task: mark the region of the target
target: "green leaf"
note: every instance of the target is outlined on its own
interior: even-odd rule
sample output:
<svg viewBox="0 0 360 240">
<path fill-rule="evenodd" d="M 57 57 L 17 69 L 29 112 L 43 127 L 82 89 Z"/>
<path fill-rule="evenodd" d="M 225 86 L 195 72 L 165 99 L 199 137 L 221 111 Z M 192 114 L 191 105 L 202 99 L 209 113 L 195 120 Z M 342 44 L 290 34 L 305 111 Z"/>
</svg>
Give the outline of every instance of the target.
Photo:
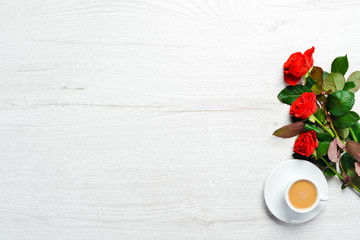
<svg viewBox="0 0 360 240">
<path fill-rule="evenodd" d="M 330 143 L 334 138 L 328 133 L 319 133 L 318 135 L 317 133 L 317 138 L 319 142 L 321 142 L 326 141 Z"/>
<path fill-rule="evenodd" d="M 320 122 L 324 123 L 326 118 L 325 111 L 324 109 L 320 108 L 318 108 L 316 112 L 314 114 L 315 116 Z"/>
<path fill-rule="evenodd" d="M 315 93 L 317 95 L 321 95 L 322 93 L 322 86 L 315 84 L 313 84 L 311 88 L 311 91 Z"/>
<path fill-rule="evenodd" d="M 336 128 L 348 128 L 352 126 L 357 122 L 360 120 L 360 118 L 358 114 L 356 112 L 350 111 L 350 112 L 340 117 L 333 119 L 333 123 Z"/>
<path fill-rule="evenodd" d="M 351 127 L 355 135 L 360 142 L 360 123 L 358 122 L 356 123 Z"/>
<path fill-rule="evenodd" d="M 300 122 L 293 123 L 282 127 L 276 130 L 273 134 L 274 135 L 278 137 L 286 138 L 290 138 L 295 136 L 302 132 L 304 130 L 304 126 L 305 124 L 303 122 L 299 121 Z"/>
<path fill-rule="evenodd" d="M 343 75 L 339 73 L 331 73 L 325 78 L 324 82 L 324 86 L 326 90 L 330 90 L 333 92 L 334 92 L 338 90 L 342 90 L 344 87 L 345 83 L 345 79 Z"/>
<path fill-rule="evenodd" d="M 341 73 L 343 76 L 347 72 L 349 65 L 347 57 L 347 55 L 343 56 L 341 56 L 336 58 L 332 63 L 331 68 L 331 72 L 334 73 Z"/>
<path fill-rule="evenodd" d="M 324 95 L 319 95 L 318 97 L 317 95 L 317 100 L 320 102 L 324 102 L 326 98 L 325 97 Z"/>
<path fill-rule="evenodd" d="M 323 79 L 325 79 L 329 73 L 325 71 L 323 71 Z"/>
<path fill-rule="evenodd" d="M 350 177 L 358 177 L 357 173 L 356 173 L 355 169 L 348 169 L 348 172 L 347 170 L 346 175 L 348 175 Z"/>
<path fill-rule="evenodd" d="M 316 66 L 315 65 L 311 71 L 311 76 L 314 81 L 316 81 L 317 85 L 322 86 L 323 82 L 323 72 L 322 68 Z"/>
<path fill-rule="evenodd" d="M 355 87 L 355 83 L 353 82 L 349 82 L 349 81 L 345 83 L 343 90 L 350 91 L 350 89 L 356 88 Z M 352 90 L 351 92 L 353 92 Z"/>
<path fill-rule="evenodd" d="M 318 158 L 323 156 L 327 155 L 328 150 L 330 143 L 331 142 L 326 141 L 322 142 L 318 141 L 318 145 L 319 144 L 317 148 L 316 147 L 317 156 Z"/>
<path fill-rule="evenodd" d="M 350 169 L 354 169 L 355 168 L 354 163 L 357 161 L 348 153 L 346 152 L 341 156 L 340 161 L 340 162 L 345 172 L 346 172 Z"/>
<path fill-rule="evenodd" d="M 349 132 L 349 128 L 346 128 L 342 129 L 337 129 L 337 133 L 338 133 L 340 137 L 344 139 L 348 137 L 350 130 Z"/>
<path fill-rule="evenodd" d="M 290 105 L 300 96 L 305 92 L 310 92 L 312 91 L 308 88 L 302 85 L 297 85 L 293 86 L 288 86 L 281 91 L 278 95 L 278 99 L 282 102 L 287 104 Z"/>
<path fill-rule="evenodd" d="M 309 88 L 310 89 L 313 85 L 315 82 L 314 78 L 313 80 L 311 76 L 308 76 L 305 80 L 305 86 Z"/>
<path fill-rule="evenodd" d="M 318 147 L 316 148 L 317 156 L 318 157 L 319 157 L 327 155 L 328 150 L 331 140 L 332 142 L 334 138 L 328 133 L 319 133 L 318 135 L 317 133 Z"/>
<path fill-rule="evenodd" d="M 326 168 L 324 171 L 324 174 L 331 177 L 335 175 L 335 174 L 330 168 Z"/>
<path fill-rule="evenodd" d="M 306 123 L 304 127 L 304 131 L 315 131 L 318 135 L 321 131 L 322 130 L 318 128 L 314 125 Z"/>
<path fill-rule="evenodd" d="M 355 85 L 355 87 L 351 89 L 347 90 L 352 92 L 354 93 L 358 91 L 360 87 L 360 71 L 356 71 L 352 73 L 349 77 L 347 81 L 348 82 L 353 82 Z"/>
<path fill-rule="evenodd" d="M 354 95 L 354 93 L 347 91 L 340 90 L 330 94 L 327 99 L 327 107 L 331 114 L 335 116 L 341 116 L 349 112 L 353 106 L 355 102 Z"/>
<path fill-rule="evenodd" d="M 343 189 L 347 188 L 348 184 L 347 186 L 344 182 L 341 186 L 341 189 Z"/>
</svg>

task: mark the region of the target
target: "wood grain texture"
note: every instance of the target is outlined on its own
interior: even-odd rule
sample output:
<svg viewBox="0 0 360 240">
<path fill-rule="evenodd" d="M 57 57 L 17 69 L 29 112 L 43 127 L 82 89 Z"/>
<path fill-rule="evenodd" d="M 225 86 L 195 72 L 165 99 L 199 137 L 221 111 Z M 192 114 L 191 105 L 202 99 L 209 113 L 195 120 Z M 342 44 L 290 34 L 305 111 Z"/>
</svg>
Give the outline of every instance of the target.
<svg viewBox="0 0 360 240">
<path fill-rule="evenodd" d="M 330 231 L 338 230 L 339 239 L 357 239 L 360 233 L 358 225 L 360 199 L 352 190 L 341 191 L 338 179 L 329 179 L 329 201 L 319 216 L 308 223 L 294 226 L 279 222 L 268 212 L 263 199 L 263 186 L 268 175 L 277 164 L 291 158 L 291 149 L 294 139 L 277 139 L 271 135 L 274 130 L 288 122 L 288 107 L 278 101 L 275 96 L 284 86 L 282 79 L 282 64 L 292 52 L 315 46 L 315 64 L 329 69 L 333 58 L 347 53 L 350 61 L 350 72 L 360 68 L 359 38 L 360 34 L 360 3 L 354 0 L 338 1 L 184 0 L 112 0 L 104 1 L 88 0 L 80 1 L 66 0 L 38 1 L 5 0 L 0 3 L 0 32 L 1 36 L 0 73 L 0 239 L 39 240 L 56 239 L 157 239 L 327 239 Z M 360 111 L 360 105 L 356 102 L 354 110 Z"/>
</svg>

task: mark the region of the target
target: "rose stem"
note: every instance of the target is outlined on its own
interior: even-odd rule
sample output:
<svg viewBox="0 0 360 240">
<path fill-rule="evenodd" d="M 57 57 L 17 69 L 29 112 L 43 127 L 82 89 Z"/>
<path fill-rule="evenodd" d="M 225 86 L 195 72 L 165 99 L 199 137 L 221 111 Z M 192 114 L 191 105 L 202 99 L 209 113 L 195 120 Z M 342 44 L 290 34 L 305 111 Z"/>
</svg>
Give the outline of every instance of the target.
<svg viewBox="0 0 360 240">
<path fill-rule="evenodd" d="M 360 189 L 352 182 L 350 184 L 351 188 L 352 187 L 357 191 L 360 193 Z"/>
<path fill-rule="evenodd" d="M 336 130 L 332 122 L 330 122 L 330 126 L 331 128 L 334 132 L 336 136 L 339 140 L 345 144 L 340 138 L 338 135 Z M 325 102 L 323 107 L 326 115 L 327 116 L 329 116 L 328 111 L 327 113 Z"/>
<path fill-rule="evenodd" d="M 358 142 L 357 138 L 354 132 L 351 127 L 349 129 L 351 134 L 354 141 Z"/>
<path fill-rule="evenodd" d="M 333 137 L 335 137 L 341 141 L 341 142 L 345 144 L 343 140 L 341 140 L 333 126 L 331 122 L 330 123 L 334 132 L 335 132 L 335 136 L 334 133 L 327 128 L 313 115 L 316 122 L 325 130 Z"/>
<path fill-rule="evenodd" d="M 344 181 L 343 177 L 327 162 L 323 157 L 320 157 L 320 159 L 322 159 L 331 170 L 343 181 Z"/>
<path fill-rule="evenodd" d="M 342 176 L 326 161 L 323 157 L 320 157 L 320 159 L 322 159 L 331 170 L 344 182 L 344 180 Z M 360 193 L 360 189 L 354 184 L 351 181 L 350 186 L 352 187 L 357 191 Z"/>
<path fill-rule="evenodd" d="M 344 143 L 340 138 L 337 133 L 337 132 L 334 127 L 332 122 L 330 122 L 330 125 L 333 131 L 334 131 L 337 138 Z"/>
<path fill-rule="evenodd" d="M 334 133 L 327 128 L 313 115 L 314 118 L 317 123 L 325 130 L 333 137 L 335 137 Z"/>
</svg>

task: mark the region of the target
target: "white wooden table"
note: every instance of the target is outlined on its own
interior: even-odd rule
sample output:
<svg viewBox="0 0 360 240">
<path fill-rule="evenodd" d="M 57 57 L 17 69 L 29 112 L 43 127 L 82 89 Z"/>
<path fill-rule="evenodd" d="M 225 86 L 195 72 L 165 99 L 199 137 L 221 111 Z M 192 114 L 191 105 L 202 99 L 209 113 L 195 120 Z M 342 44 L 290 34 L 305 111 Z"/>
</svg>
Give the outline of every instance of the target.
<svg viewBox="0 0 360 240">
<path fill-rule="evenodd" d="M 340 191 L 340 181 L 334 178 L 328 180 L 330 200 L 319 216 L 308 223 L 295 226 L 279 222 L 267 210 L 263 197 L 263 187 L 267 176 L 275 166 L 291 157 L 294 139 L 279 139 L 272 136 L 274 130 L 289 122 L 287 105 L 281 103 L 275 98 L 284 85 L 282 78 L 282 65 L 291 53 L 315 46 L 314 64 L 329 69 L 333 58 L 347 53 L 350 63 L 349 72 L 360 69 L 360 3 L 355 0 L 336 1 L 184 0 L 86 0 L 82 1 L 64 0 L 44 1 L 36 0 L 3 0 L 0 4 L 0 111 L 0 240 L 113 239 L 165 239 L 329 239 L 330 235 L 339 239 L 359 239 L 360 197 L 350 190 Z M 360 111 L 360 104 L 356 103 L 355 110 Z"/>
</svg>

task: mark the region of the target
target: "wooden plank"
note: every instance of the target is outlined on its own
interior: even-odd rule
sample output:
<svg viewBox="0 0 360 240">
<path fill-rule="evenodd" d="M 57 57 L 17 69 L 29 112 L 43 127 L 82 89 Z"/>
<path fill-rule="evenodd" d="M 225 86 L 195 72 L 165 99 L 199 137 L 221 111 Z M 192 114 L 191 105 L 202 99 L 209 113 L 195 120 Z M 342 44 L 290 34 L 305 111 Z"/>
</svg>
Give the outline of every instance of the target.
<svg viewBox="0 0 360 240">
<path fill-rule="evenodd" d="M 305 50 L 315 44 L 315 64 L 329 69 L 333 58 L 348 53 L 351 72 L 360 68 L 358 21 L 360 6 L 357 1 L 259 1 L 213 0 L 179 1 L 175 0 L 133 1 L 69 1 L 27 1 L 13 0 L 0 3 L 1 52 L 0 57 L 0 239 L 7 239 L 253 239 L 326 239 L 331 231 L 341 228 L 341 238 L 354 239 L 360 232 L 356 223 L 360 213 L 357 194 L 349 190 L 341 191 L 338 179 L 328 179 L 330 200 L 319 216 L 307 224 L 293 226 L 278 222 L 268 211 L 263 200 L 263 186 L 268 175 L 276 165 L 290 158 L 294 139 L 278 139 L 271 135 L 274 130 L 289 122 L 288 107 L 277 100 L 276 95 L 284 86 L 282 79 L 282 64 L 292 52 Z M 360 111 L 360 105 L 356 104 L 354 109 Z"/>
</svg>

